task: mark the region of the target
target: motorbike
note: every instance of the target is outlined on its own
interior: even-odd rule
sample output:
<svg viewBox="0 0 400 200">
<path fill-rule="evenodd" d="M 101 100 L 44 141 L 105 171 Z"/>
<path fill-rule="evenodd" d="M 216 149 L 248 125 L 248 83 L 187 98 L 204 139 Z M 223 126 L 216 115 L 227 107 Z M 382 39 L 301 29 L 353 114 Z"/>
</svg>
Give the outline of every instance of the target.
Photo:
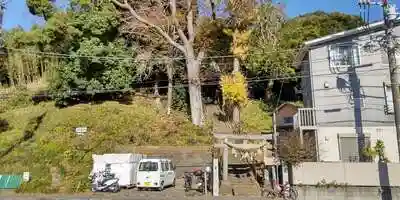
<svg viewBox="0 0 400 200">
<path fill-rule="evenodd" d="M 194 169 L 190 172 L 185 172 L 184 175 L 184 184 L 185 190 L 186 192 L 192 189 L 194 189 L 202 193 L 205 193 L 205 186 L 207 183 L 207 190 L 210 191 L 211 191 L 212 187 L 211 189 L 212 177 L 211 170 L 208 166 L 205 170 L 199 169 Z M 206 184 L 205 178 L 205 174 L 207 177 L 207 182 Z M 195 188 L 192 187 L 195 185 Z"/>
<path fill-rule="evenodd" d="M 110 167 L 106 167 L 106 170 L 102 171 L 96 172 L 90 177 L 92 180 L 92 189 L 91 187 L 92 192 L 113 192 L 115 193 L 120 191 L 119 180 L 119 179 L 115 177 L 115 174 L 110 173 Z"/>
</svg>

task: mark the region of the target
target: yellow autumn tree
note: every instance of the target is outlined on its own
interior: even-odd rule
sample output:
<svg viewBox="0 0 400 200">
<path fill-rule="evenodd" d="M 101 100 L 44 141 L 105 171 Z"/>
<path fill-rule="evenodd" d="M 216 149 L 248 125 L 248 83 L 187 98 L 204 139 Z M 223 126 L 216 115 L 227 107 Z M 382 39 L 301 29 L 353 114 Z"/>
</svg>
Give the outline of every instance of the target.
<svg viewBox="0 0 400 200">
<path fill-rule="evenodd" d="M 228 21 L 228 28 L 224 30 L 224 33 L 232 38 L 231 49 L 232 54 L 234 55 L 233 60 L 233 72 L 232 79 L 235 79 L 237 77 L 237 73 L 240 72 L 240 60 L 244 60 L 249 49 L 248 45 L 251 32 L 251 25 L 257 13 L 256 4 L 258 3 L 254 0 L 227 0 L 227 8 L 231 14 Z M 240 105 L 233 104 L 233 108 L 232 112 L 233 122 L 236 126 L 240 128 Z M 245 85 L 241 85 L 240 86 L 241 82 L 237 82 L 235 88 L 241 88 L 246 87 Z M 246 96 L 242 98 L 247 98 L 247 92 L 242 95 Z"/>
<path fill-rule="evenodd" d="M 235 72 L 235 73 L 221 76 L 221 82 L 220 82 L 222 90 L 223 97 L 223 101 L 224 105 L 240 106 L 241 107 L 246 106 L 248 102 L 247 91 L 247 85 L 245 77 L 239 72 Z"/>
</svg>

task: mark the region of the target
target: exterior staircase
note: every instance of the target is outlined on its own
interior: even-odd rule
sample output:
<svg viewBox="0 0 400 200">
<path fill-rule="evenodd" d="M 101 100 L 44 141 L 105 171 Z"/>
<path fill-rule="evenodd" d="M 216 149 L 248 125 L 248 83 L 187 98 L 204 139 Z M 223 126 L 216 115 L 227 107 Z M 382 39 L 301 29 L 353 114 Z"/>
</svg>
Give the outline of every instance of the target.
<svg viewBox="0 0 400 200">
<path fill-rule="evenodd" d="M 240 168 L 242 169 L 235 168 L 231 168 L 231 173 L 228 174 L 228 179 L 227 181 L 223 181 L 221 185 L 220 190 L 221 195 L 242 196 L 259 196 L 261 195 L 261 191 L 260 187 L 258 183 L 251 172 L 250 168 L 246 167 L 248 168 Z"/>
</svg>

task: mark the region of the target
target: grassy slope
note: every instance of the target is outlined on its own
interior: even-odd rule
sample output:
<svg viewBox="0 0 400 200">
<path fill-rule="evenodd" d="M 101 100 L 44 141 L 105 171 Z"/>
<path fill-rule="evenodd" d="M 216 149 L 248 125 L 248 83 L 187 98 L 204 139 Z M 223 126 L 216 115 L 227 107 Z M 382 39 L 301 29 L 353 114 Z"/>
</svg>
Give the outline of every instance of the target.
<svg viewBox="0 0 400 200">
<path fill-rule="evenodd" d="M 128 145 L 192 145 L 211 144 L 210 131 L 193 126 L 185 115 L 177 114 L 168 117 L 163 110 L 156 109 L 150 104 L 142 100 L 130 105 L 123 105 L 112 101 L 97 105 L 79 105 L 63 109 L 56 109 L 51 102 L 34 106 L 32 105 L 7 111 L 0 114 L 0 118 L 7 119 L 10 125 L 9 130 L 0 134 L 0 154 L 17 142 L 24 134 L 24 130 L 29 129 L 34 126 L 28 122 L 34 122 L 37 116 L 46 113 L 33 137 L 17 146 L 8 154 L 0 158 L 0 173 L 19 173 L 29 170 L 32 174 L 32 182 L 23 186 L 20 191 L 29 192 L 71 192 L 82 191 L 89 188 L 87 178 L 91 165 L 91 154 L 111 152 L 119 146 Z M 51 168 L 55 168 L 62 177 L 61 185 L 51 186 Z M 77 137 L 74 132 L 74 127 L 87 126 L 89 131 L 85 137 Z"/>
</svg>

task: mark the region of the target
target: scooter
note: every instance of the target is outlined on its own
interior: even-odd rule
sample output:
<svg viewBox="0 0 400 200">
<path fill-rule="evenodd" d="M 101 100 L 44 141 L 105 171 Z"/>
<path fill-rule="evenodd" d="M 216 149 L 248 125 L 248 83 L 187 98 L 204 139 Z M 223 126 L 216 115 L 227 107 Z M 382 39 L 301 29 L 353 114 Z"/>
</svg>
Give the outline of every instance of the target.
<svg viewBox="0 0 400 200">
<path fill-rule="evenodd" d="M 106 167 L 106 170 L 98 172 L 95 172 L 91 178 L 92 178 L 92 189 L 91 187 L 92 192 L 113 192 L 115 193 L 120 191 L 119 180 L 119 179 L 115 177 L 115 174 L 111 174 L 110 171 L 109 167 Z"/>
<path fill-rule="evenodd" d="M 191 190 L 192 186 L 192 180 L 193 174 L 190 172 L 184 172 L 184 184 L 185 192 L 189 192 L 187 191 Z"/>
<path fill-rule="evenodd" d="M 199 169 L 194 169 L 193 171 L 184 173 L 184 182 L 185 190 L 186 192 L 192 189 L 193 189 L 192 186 L 193 185 L 197 186 L 194 189 L 202 193 L 205 193 L 205 183 L 206 185 L 207 184 L 207 190 L 210 191 L 211 191 L 211 172 L 210 174 L 211 170 L 208 166 L 205 170 Z M 206 183 L 204 175 L 206 174 L 207 176 L 207 183 Z M 193 183 L 194 181 L 194 185 Z"/>
</svg>

